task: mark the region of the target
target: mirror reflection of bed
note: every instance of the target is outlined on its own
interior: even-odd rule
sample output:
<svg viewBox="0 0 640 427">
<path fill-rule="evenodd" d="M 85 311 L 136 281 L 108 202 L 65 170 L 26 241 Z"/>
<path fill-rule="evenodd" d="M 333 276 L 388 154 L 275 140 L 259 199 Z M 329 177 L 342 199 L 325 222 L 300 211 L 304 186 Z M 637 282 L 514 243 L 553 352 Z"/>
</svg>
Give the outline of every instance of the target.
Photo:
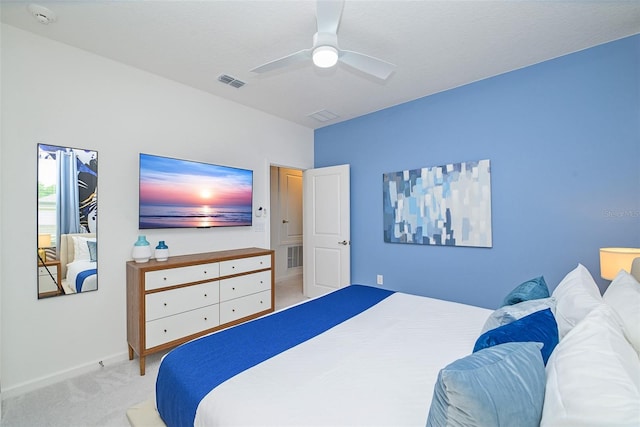
<svg viewBox="0 0 640 427">
<path fill-rule="evenodd" d="M 60 250 L 59 254 L 60 260 L 62 281 L 61 285 L 65 294 L 71 294 L 89 291 L 97 289 L 97 251 L 96 238 L 94 233 L 83 233 L 81 234 L 68 234 L 60 236 Z"/>
</svg>

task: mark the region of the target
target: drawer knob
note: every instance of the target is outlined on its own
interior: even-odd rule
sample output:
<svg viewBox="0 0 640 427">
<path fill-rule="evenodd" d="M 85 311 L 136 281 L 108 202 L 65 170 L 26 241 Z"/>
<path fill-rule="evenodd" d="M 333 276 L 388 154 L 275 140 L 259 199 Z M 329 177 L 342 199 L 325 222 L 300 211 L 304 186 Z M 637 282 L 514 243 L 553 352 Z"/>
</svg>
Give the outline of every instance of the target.
<svg viewBox="0 0 640 427">
<path fill-rule="evenodd" d="M 232 309 L 232 312 L 235 312 L 235 309 Z"/>
<path fill-rule="evenodd" d="M 235 287 L 232 287 L 232 290 L 235 290 Z"/>
<path fill-rule="evenodd" d="M 207 271 L 204 271 L 204 274 L 207 274 Z"/>
<path fill-rule="evenodd" d="M 204 320 L 207 321 L 208 320 L 205 316 Z"/>
<path fill-rule="evenodd" d="M 165 281 L 168 279 L 165 277 L 163 277 L 163 280 Z"/>
<path fill-rule="evenodd" d="M 164 330 L 165 334 L 167 331 L 165 328 Z"/>
<path fill-rule="evenodd" d="M 167 303 L 164 303 L 165 308 L 167 305 Z"/>
</svg>

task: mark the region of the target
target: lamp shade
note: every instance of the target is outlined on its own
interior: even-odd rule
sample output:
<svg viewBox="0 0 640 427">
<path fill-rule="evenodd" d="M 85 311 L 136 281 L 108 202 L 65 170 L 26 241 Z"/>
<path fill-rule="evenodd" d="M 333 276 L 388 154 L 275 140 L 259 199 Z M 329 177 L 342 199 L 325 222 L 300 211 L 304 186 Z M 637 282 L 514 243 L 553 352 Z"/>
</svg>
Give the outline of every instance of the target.
<svg viewBox="0 0 640 427">
<path fill-rule="evenodd" d="M 38 248 L 44 248 L 51 247 L 51 234 L 41 233 L 39 234 L 38 235 Z"/>
<path fill-rule="evenodd" d="M 600 248 L 600 262 L 601 278 L 608 280 L 613 280 L 621 269 L 630 272 L 632 263 L 634 259 L 640 257 L 640 248 L 623 248 L 612 247 L 608 248 Z"/>
</svg>

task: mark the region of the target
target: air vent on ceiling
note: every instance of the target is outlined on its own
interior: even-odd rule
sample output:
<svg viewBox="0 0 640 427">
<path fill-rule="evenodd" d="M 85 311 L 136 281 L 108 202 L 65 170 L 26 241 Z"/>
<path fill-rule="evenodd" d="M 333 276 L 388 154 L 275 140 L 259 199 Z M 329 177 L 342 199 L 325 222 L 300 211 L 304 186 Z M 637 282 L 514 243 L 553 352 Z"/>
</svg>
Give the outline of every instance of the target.
<svg viewBox="0 0 640 427">
<path fill-rule="evenodd" d="M 335 119 L 339 117 L 338 115 L 327 110 L 320 110 L 320 111 L 310 114 L 307 116 L 318 121 L 322 122 L 326 122 Z"/>
<path fill-rule="evenodd" d="M 218 76 L 218 81 L 236 88 L 239 88 L 245 85 L 245 82 L 244 82 L 233 77 L 225 74 L 221 74 L 223 75 Z"/>
</svg>

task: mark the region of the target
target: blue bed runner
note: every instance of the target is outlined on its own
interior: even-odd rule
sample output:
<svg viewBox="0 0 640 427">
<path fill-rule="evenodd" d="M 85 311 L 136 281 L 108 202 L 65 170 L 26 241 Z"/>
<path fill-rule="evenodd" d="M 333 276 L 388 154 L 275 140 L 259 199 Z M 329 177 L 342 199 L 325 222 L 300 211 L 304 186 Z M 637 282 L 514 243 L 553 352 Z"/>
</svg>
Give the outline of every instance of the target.
<svg viewBox="0 0 640 427">
<path fill-rule="evenodd" d="M 193 426 L 197 408 L 201 400 L 214 388 L 228 379 L 253 366 L 316 336 L 373 306 L 394 292 L 361 285 L 351 285 L 321 297 L 283 311 L 248 322 L 190 342 L 178 347 L 166 355 L 161 364 L 156 383 L 156 400 L 158 411 L 168 427 Z"/>
<path fill-rule="evenodd" d="M 97 274 L 97 269 L 88 269 L 90 270 L 85 270 L 79 273 L 76 277 L 76 292 L 78 293 L 82 292 L 83 283 L 89 276 Z"/>
</svg>

